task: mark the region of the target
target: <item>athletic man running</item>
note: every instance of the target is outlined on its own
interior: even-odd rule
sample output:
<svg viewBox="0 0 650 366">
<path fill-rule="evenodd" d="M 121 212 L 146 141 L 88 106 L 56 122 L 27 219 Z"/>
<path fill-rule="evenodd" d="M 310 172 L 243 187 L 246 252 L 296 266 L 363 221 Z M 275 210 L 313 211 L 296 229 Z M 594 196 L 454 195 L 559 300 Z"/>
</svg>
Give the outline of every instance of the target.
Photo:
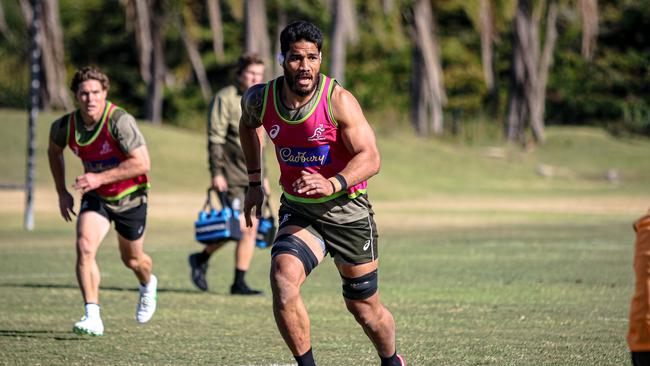
<svg viewBox="0 0 650 366">
<path fill-rule="evenodd" d="M 260 180 L 261 157 L 260 140 L 254 128 L 263 125 L 274 144 L 281 173 L 280 182 L 282 189 L 279 230 L 272 251 L 271 278 L 274 314 L 279 331 L 300 366 L 315 365 L 310 337 L 310 321 L 299 290 L 309 273 L 330 253 L 342 278 L 342 293 L 347 307 L 374 345 L 381 359 L 381 365 L 404 366 L 406 361 L 396 353 L 394 318 L 379 300 L 377 281 L 378 258 L 377 233 L 372 210 L 366 192 L 366 180 L 379 172 L 380 160 L 374 133 L 354 96 L 330 78 L 319 73 L 321 64 L 322 32 L 310 22 L 298 21 L 287 26 L 281 33 L 281 53 L 279 61 L 283 67 L 284 75 L 266 84 L 251 87 L 242 99 L 243 112 L 240 135 L 249 173 L 249 186 L 244 207 L 244 216 L 250 226 L 253 206 L 258 217 L 264 196 Z M 349 359 L 336 364 L 353 364 Z"/>
<path fill-rule="evenodd" d="M 151 164 L 144 139 L 131 115 L 107 100 L 110 79 L 98 69 L 90 66 L 76 71 L 71 84 L 79 109 L 56 120 L 51 126 L 48 152 L 50 167 L 58 195 L 60 212 L 65 221 L 72 221 L 71 215 L 75 215 L 73 198 L 66 188 L 63 150 L 67 146 L 82 160 L 85 173 L 76 178 L 73 187 L 83 194 L 77 221 L 76 249 L 77 253 L 76 274 L 85 305 L 85 315 L 72 327 L 75 333 L 103 336 L 104 328 L 100 314 L 99 297 L 100 272 L 96 260 L 96 254 L 113 221 L 115 225 L 121 257 L 124 264 L 134 272 L 140 284 L 140 294 L 135 316 L 138 322 L 147 323 L 155 313 L 157 280 L 152 273 L 152 260 L 143 250 L 144 232 L 146 221 L 148 179 L 146 175 Z"/>
</svg>

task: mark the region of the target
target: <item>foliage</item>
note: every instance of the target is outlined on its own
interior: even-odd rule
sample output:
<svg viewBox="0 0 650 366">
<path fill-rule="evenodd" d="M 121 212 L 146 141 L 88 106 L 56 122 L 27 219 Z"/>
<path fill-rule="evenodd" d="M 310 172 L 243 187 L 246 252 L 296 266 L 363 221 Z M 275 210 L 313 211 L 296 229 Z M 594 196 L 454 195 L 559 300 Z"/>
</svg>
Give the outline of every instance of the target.
<svg viewBox="0 0 650 366">
<path fill-rule="evenodd" d="M 600 29 L 600 33 L 594 61 L 590 62 L 580 57 L 579 38 L 579 30 L 575 23 L 564 23 L 565 37 L 561 38 L 562 54 L 557 55 L 550 78 L 547 104 L 548 118 L 556 123 L 589 124 L 604 126 L 617 133 L 628 131 L 646 134 L 650 133 L 650 47 L 650 6 L 647 2 L 627 1 L 608 1 L 602 3 Z"/>
<path fill-rule="evenodd" d="M 648 2 L 628 0 L 600 0 L 600 31 L 594 61 L 586 61 L 580 54 L 581 29 L 579 11 L 573 2 L 563 2 L 559 20 L 559 37 L 548 85 L 546 118 L 549 123 L 604 126 L 617 133 L 627 132 L 650 134 L 650 41 L 650 6 Z M 354 92 L 364 108 L 402 120 L 408 119 L 410 106 L 411 65 L 413 54 L 410 8 L 413 0 L 394 0 L 388 9 L 382 1 L 355 1 L 361 42 L 348 50 L 345 86 Z M 168 69 L 163 112 L 165 122 L 194 129 L 203 129 L 208 102 L 203 99 L 181 39 L 175 17 L 182 16 L 198 44 L 214 92 L 232 81 L 232 68 L 243 48 L 244 24 L 243 0 L 221 0 L 225 58 L 218 62 L 212 53 L 211 36 L 205 2 L 196 0 L 165 1 L 165 63 Z M 140 77 L 133 30 L 127 23 L 123 1 L 79 0 L 60 0 L 61 21 L 63 25 L 68 79 L 77 66 L 92 63 L 104 68 L 112 80 L 110 98 L 137 116 L 143 116 L 147 89 Z M 463 116 L 462 125 L 486 114 L 487 91 L 482 74 L 478 20 L 478 1 L 433 1 L 437 35 L 442 59 L 445 85 L 448 101 L 445 112 L 448 116 Z M 22 108 L 27 104 L 28 82 L 29 36 L 17 1 L 3 1 L 7 22 L 12 31 L 10 36 L 0 38 L 0 106 Z M 328 51 L 332 24 L 330 2 L 319 0 L 300 1 L 275 0 L 266 2 L 269 33 L 275 38 L 281 13 L 288 20 L 305 19 L 319 24 L 325 35 L 323 71 L 328 69 Z M 500 107 L 498 113 L 504 115 L 511 66 L 510 49 L 514 0 L 493 1 L 495 27 L 498 31 L 495 49 L 495 64 Z M 375 123 L 391 125 L 395 121 L 380 119 Z M 458 129 L 447 124 L 447 131 Z M 488 121 L 499 126 L 502 121 Z"/>
</svg>

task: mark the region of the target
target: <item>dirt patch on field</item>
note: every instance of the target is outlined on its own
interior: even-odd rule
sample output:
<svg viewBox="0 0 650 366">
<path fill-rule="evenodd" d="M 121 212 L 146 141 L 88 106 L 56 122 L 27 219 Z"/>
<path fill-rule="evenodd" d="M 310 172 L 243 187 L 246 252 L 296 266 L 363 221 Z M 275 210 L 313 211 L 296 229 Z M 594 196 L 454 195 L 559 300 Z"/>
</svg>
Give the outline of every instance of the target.
<svg viewBox="0 0 650 366">
<path fill-rule="evenodd" d="M 484 226 L 499 224 L 531 223 L 531 217 L 538 218 L 542 221 L 560 221 L 564 218 L 591 219 L 606 219 L 614 217 L 624 219 L 636 217 L 647 211 L 650 206 L 650 196 L 638 197 L 627 196 L 559 197 L 546 198 L 528 197 L 509 198 L 505 197 L 457 197 L 442 196 L 421 200 L 399 201 L 382 201 L 374 203 L 377 221 L 383 228 L 410 229 L 453 226 L 451 227 Z M 149 218 L 154 219 L 173 220 L 177 219 L 185 221 L 192 220 L 204 203 L 205 197 L 203 193 L 176 193 L 152 193 L 149 198 Z M 22 215 L 25 202 L 25 194 L 20 191 L 0 191 L 0 213 L 18 214 Z M 58 204 L 56 192 L 42 189 L 35 192 L 35 210 L 37 215 L 41 213 L 54 214 L 58 213 Z M 78 195 L 75 204 L 79 207 Z"/>
</svg>

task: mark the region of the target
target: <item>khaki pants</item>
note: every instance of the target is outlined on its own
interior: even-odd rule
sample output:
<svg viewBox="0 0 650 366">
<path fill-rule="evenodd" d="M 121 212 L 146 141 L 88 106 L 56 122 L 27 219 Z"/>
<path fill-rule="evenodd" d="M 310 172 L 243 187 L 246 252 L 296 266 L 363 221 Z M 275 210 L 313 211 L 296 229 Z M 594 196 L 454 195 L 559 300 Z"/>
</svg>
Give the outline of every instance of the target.
<svg viewBox="0 0 650 366">
<path fill-rule="evenodd" d="M 627 339 L 630 351 L 635 352 L 645 352 L 650 351 L 650 212 L 638 220 L 633 224 L 636 232 L 636 238 L 634 260 L 634 269 L 636 277 L 636 282 L 635 293 L 631 302 L 629 317 L 629 329 Z"/>
</svg>

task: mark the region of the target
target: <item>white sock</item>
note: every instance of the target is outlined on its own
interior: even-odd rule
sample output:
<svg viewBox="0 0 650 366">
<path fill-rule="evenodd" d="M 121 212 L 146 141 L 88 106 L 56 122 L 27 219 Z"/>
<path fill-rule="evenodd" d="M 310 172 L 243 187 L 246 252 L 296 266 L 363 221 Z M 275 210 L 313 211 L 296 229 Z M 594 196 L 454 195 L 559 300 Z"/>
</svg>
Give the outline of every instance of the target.
<svg viewBox="0 0 650 366">
<path fill-rule="evenodd" d="M 100 307 L 98 304 L 92 303 L 87 303 L 86 305 L 85 303 L 85 308 L 86 316 L 89 318 L 99 318 L 100 316 Z"/>
<path fill-rule="evenodd" d="M 153 272 L 150 276 L 150 278 L 149 282 L 145 285 L 140 285 L 141 289 L 148 292 L 152 291 L 151 286 L 154 281 L 153 282 L 154 277 Z"/>
</svg>

